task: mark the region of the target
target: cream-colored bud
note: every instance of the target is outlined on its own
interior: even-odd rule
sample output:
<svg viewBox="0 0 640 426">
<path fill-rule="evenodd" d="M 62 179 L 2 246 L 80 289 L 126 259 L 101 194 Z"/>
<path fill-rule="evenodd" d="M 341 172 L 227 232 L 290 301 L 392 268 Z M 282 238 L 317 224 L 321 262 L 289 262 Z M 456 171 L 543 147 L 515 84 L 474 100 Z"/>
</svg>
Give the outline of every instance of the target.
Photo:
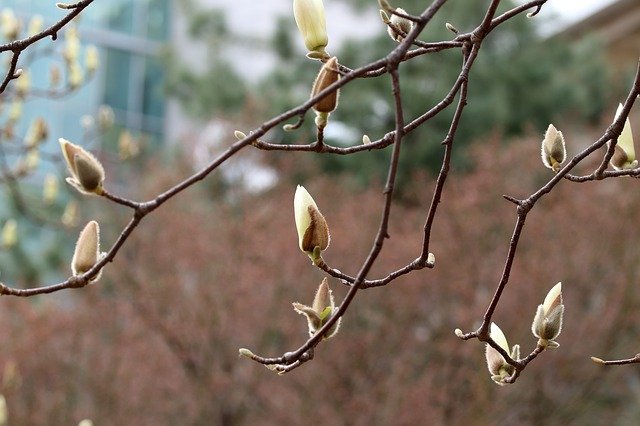
<svg viewBox="0 0 640 426">
<path fill-rule="evenodd" d="M 24 97 L 29 91 L 31 87 L 31 80 L 29 72 L 23 71 L 16 81 L 15 86 L 16 91 L 16 95 L 20 97 Z"/>
<path fill-rule="evenodd" d="M 65 43 L 63 52 L 63 56 L 68 63 L 76 62 L 78 58 L 80 50 L 80 41 L 76 27 L 68 27 L 65 33 Z"/>
<path fill-rule="evenodd" d="M 43 27 L 43 20 L 42 16 L 38 15 L 34 15 L 30 20 L 28 26 L 28 34 L 29 36 L 33 36 L 37 34 L 42 31 Z"/>
<path fill-rule="evenodd" d="M 9 248 L 13 247 L 17 244 L 18 240 L 18 227 L 17 223 L 15 219 L 8 219 L 5 223 L 2 229 L 2 246 L 5 248 Z"/>
<path fill-rule="evenodd" d="M 406 34 L 412 30 L 414 23 L 410 20 L 406 18 L 394 14 L 390 17 L 389 21 L 390 27 L 388 24 L 387 30 L 388 34 L 394 41 L 399 42 L 404 39 L 404 35 L 395 30 L 392 26 L 400 30 Z M 405 10 L 401 8 L 397 8 L 396 11 L 403 14 L 407 14 Z"/>
<path fill-rule="evenodd" d="M 27 171 L 31 171 L 35 170 L 38 166 L 40 161 L 40 154 L 39 150 L 35 149 L 30 149 L 26 155 L 24 164 Z"/>
<path fill-rule="evenodd" d="M 325 277 L 317 290 L 311 307 L 297 302 L 293 303 L 294 310 L 298 313 L 305 316 L 307 320 L 309 335 L 312 336 L 329 320 L 336 309 L 334 299 L 326 278 Z M 323 339 L 327 339 L 336 335 L 339 329 L 341 318 L 324 334 Z"/>
<path fill-rule="evenodd" d="M 48 136 L 48 127 L 46 121 L 41 117 L 37 117 L 32 123 L 30 127 L 24 140 L 25 148 L 32 148 L 45 140 Z"/>
<path fill-rule="evenodd" d="M 306 47 L 309 51 L 316 52 L 326 57 L 325 48 L 328 44 L 328 40 L 323 2 L 322 0 L 293 0 L 293 6 L 295 21 L 302 36 Z"/>
<path fill-rule="evenodd" d="M 49 69 L 49 83 L 52 88 L 53 88 L 57 87 L 60 83 L 61 77 L 61 73 L 60 69 L 56 64 L 52 64 Z"/>
<path fill-rule="evenodd" d="M 50 205 L 54 203 L 57 197 L 58 193 L 58 180 L 56 176 L 50 173 L 45 176 L 43 184 L 43 200 L 46 205 Z"/>
<path fill-rule="evenodd" d="M 538 306 L 532 325 L 532 332 L 535 337 L 539 338 L 539 344 L 545 347 L 555 348 L 559 346 L 556 342 L 552 341 L 561 333 L 564 308 L 562 301 L 561 283 L 558 283 L 549 291 L 542 305 Z"/>
<path fill-rule="evenodd" d="M 100 162 L 91 154 L 81 147 L 70 142 L 60 137 L 59 142 L 69 170 L 72 176 L 66 179 L 68 183 L 73 186 L 81 192 L 87 194 L 101 194 L 103 189 L 102 186 L 105 176 L 104 170 Z"/>
<path fill-rule="evenodd" d="M 298 185 L 296 191 L 294 198 L 294 213 L 296 226 L 298 234 L 300 249 L 305 252 L 315 264 L 321 260 L 321 251 L 326 249 L 329 245 L 330 241 L 330 236 L 328 226 L 324 217 L 311 196 L 303 186 Z"/>
<path fill-rule="evenodd" d="M 633 137 L 629 118 L 627 117 L 624 124 L 622 132 L 618 138 L 613 157 L 611 158 L 610 163 L 614 169 L 619 170 L 632 169 L 638 167 L 638 162 L 636 158 Z M 616 121 L 623 109 L 623 104 L 619 104 L 615 117 Z"/>
<path fill-rule="evenodd" d="M 20 22 L 16 17 L 12 9 L 4 8 L 0 13 L 0 27 L 4 38 L 10 41 L 17 39 L 21 27 Z"/>
<path fill-rule="evenodd" d="M 63 213 L 61 219 L 62 224 L 67 227 L 70 228 L 75 226 L 78 220 L 78 204 L 76 200 L 70 200 L 67 204 Z"/>
<path fill-rule="evenodd" d="M 125 130 L 120 135 L 118 139 L 118 150 L 119 156 L 121 160 L 127 160 L 135 157 L 139 154 L 140 146 L 138 139 L 134 138 L 129 131 Z"/>
<path fill-rule="evenodd" d="M 109 128 L 113 125 L 115 118 L 113 110 L 110 106 L 106 105 L 101 105 L 98 110 L 98 122 L 99 126 L 103 131 Z"/>
<path fill-rule="evenodd" d="M 239 351 L 239 356 L 241 356 L 246 357 L 251 359 L 255 356 L 253 352 L 250 350 L 246 348 L 240 348 Z"/>
<path fill-rule="evenodd" d="M 8 423 L 8 413 L 6 400 L 4 396 L 0 394 L 0 426 L 6 426 Z"/>
<path fill-rule="evenodd" d="M 80 119 L 80 124 L 84 131 L 89 131 L 94 126 L 95 122 L 95 121 L 94 117 L 88 114 L 84 114 Z"/>
<path fill-rule="evenodd" d="M 13 103 L 12 101 L 9 111 L 8 117 L 9 121 L 14 122 L 18 121 L 22 116 L 23 108 L 23 102 L 20 100 L 15 100 Z"/>
<path fill-rule="evenodd" d="M 366 145 L 371 143 L 370 137 L 366 134 L 362 136 L 362 141 L 363 145 Z"/>
<path fill-rule="evenodd" d="M 561 164 L 566 160 L 566 151 L 564 138 L 562 132 L 557 130 L 552 124 L 549 124 L 542 142 L 541 149 L 541 155 L 543 163 L 545 166 L 557 172 L 561 168 Z"/>
<path fill-rule="evenodd" d="M 69 62 L 68 71 L 68 81 L 70 89 L 76 89 L 82 84 L 84 77 L 82 69 L 77 61 Z"/>
<path fill-rule="evenodd" d="M 487 344 L 485 353 L 487 364 L 492 380 L 501 386 L 505 384 L 504 380 L 513 374 L 515 369 L 512 365 L 508 364 L 503 356 L 498 351 L 488 344 Z M 515 345 L 512 351 L 510 349 L 504 333 L 495 323 L 491 323 L 490 336 L 498 346 L 504 350 L 507 354 L 519 355 L 519 346 Z"/>
<path fill-rule="evenodd" d="M 86 48 L 85 55 L 85 63 L 88 74 L 94 74 L 97 69 L 99 65 L 99 55 L 98 50 L 95 45 L 91 45 Z"/>
<path fill-rule="evenodd" d="M 100 258 L 100 247 L 99 226 L 96 221 L 90 221 L 81 232 L 77 241 L 71 265 L 72 272 L 75 276 L 80 275 L 90 270 L 93 266 L 97 264 Z"/>
<path fill-rule="evenodd" d="M 246 138 L 247 136 L 244 132 L 237 130 L 234 131 L 234 136 L 237 140 L 241 140 Z"/>
<path fill-rule="evenodd" d="M 78 426 L 93 426 L 94 424 L 92 420 L 88 419 L 82 419 L 78 424 Z"/>
</svg>

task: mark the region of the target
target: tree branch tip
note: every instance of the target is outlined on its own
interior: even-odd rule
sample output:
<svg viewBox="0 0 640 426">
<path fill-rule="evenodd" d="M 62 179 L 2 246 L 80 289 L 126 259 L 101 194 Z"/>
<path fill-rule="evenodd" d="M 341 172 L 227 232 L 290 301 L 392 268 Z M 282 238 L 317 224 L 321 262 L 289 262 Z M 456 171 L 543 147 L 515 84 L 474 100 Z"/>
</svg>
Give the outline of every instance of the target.
<svg viewBox="0 0 640 426">
<path fill-rule="evenodd" d="M 240 348 L 239 351 L 239 357 L 245 357 L 255 361 L 256 360 L 256 356 L 253 352 L 246 348 Z"/>
<path fill-rule="evenodd" d="M 596 357 L 593 356 L 589 358 L 594 362 L 594 363 L 602 365 L 606 365 L 605 361 L 603 359 Z"/>
<path fill-rule="evenodd" d="M 526 14 L 527 18 L 532 18 L 536 16 L 541 10 L 542 8 L 542 4 L 541 4 L 536 7 L 536 9 L 532 12 L 530 12 Z"/>
<path fill-rule="evenodd" d="M 58 2 L 55 6 L 60 9 L 66 10 L 73 9 L 77 8 L 78 4 L 74 4 Z"/>
<path fill-rule="evenodd" d="M 518 206 L 521 206 L 522 202 L 522 201 L 514 197 L 505 194 L 504 193 L 503 198 L 513 203 Z"/>
</svg>

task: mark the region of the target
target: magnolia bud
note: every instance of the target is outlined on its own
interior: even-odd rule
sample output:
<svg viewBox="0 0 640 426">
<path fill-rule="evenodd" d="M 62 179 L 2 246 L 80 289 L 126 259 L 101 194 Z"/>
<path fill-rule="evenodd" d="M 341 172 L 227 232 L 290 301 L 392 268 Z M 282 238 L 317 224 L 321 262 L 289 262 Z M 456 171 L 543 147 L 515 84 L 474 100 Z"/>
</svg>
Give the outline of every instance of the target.
<svg viewBox="0 0 640 426">
<path fill-rule="evenodd" d="M 135 157 L 139 154 L 140 148 L 138 140 L 132 136 L 132 135 L 129 131 L 125 130 L 120 135 L 118 139 L 118 150 L 119 156 L 121 160 L 127 160 Z"/>
<path fill-rule="evenodd" d="M 10 248 L 16 245 L 18 241 L 17 223 L 15 219 L 8 219 L 2 229 L 2 246 L 5 248 Z"/>
<path fill-rule="evenodd" d="M 16 95 L 20 97 L 24 97 L 29 91 L 31 87 L 31 80 L 29 72 L 23 71 L 18 78 L 15 85 L 16 91 Z"/>
<path fill-rule="evenodd" d="M 329 320 L 336 309 L 334 299 L 325 277 L 317 290 L 311 307 L 297 302 L 293 303 L 294 310 L 300 314 L 306 316 L 308 324 L 309 335 L 312 336 Z M 339 329 L 341 319 L 340 317 L 324 335 L 322 339 L 327 339 L 336 335 Z"/>
<path fill-rule="evenodd" d="M 43 25 L 43 20 L 42 16 L 38 15 L 34 15 L 29 22 L 28 27 L 28 34 L 30 37 L 35 35 L 41 31 L 42 31 Z"/>
<path fill-rule="evenodd" d="M 37 117 L 32 123 L 25 138 L 24 143 L 27 148 L 32 148 L 41 142 L 45 140 L 48 136 L 48 128 L 47 124 L 42 117 Z"/>
<path fill-rule="evenodd" d="M 303 186 L 298 185 L 296 191 L 294 198 L 294 211 L 295 221 L 299 239 L 299 247 L 304 252 L 316 263 L 321 260 L 321 251 L 326 249 L 329 245 L 330 241 L 329 229 L 325 219 L 317 207 L 316 203 Z"/>
<path fill-rule="evenodd" d="M 315 52 L 322 57 L 326 57 L 325 47 L 328 45 L 328 38 L 326 30 L 326 26 L 324 8 L 322 0 L 293 0 L 293 7 L 295 20 L 299 30 L 303 37 L 305 45 L 310 52 Z"/>
<path fill-rule="evenodd" d="M 82 419 L 78 424 L 78 426 L 93 426 L 94 424 L 92 420 L 88 419 Z"/>
<path fill-rule="evenodd" d="M 6 401 L 5 396 L 0 394 L 0 426 L 4 426 L 8 424 L 8 420 L 7 405 Z"/>
<path fill-rule="evenodd" d="M 412 30 L 414 23 L 410 20 L 406 18 L 394 14 L 389 18 L 389 23 L 402 31 L 406 34 Z M 404 38 L 404 35 L 399 33 L 389 25 L 387 27 L 387 31 L 389 35 L 394 41 L 399 42 Z M 405 10 L 401 8 L 397 8 L 395 11 L 403 14 L 407 14 Z"/>
<path fill-rule="evenodd" d="M 61 218 L 61 222 L 67 227 L 72 227 L 76 225 L 78 216 L 78 204 L 76 200 L 70 200 L 67 204 Z"/>
<path fill-rule="evenodd" d="M 5 8 L 0 13 L 0 27 L 3 35 L 5 39 L 9 41 L 13 41 L 18 37 L 20 30 L 20 21 L 16 17 L 14 13 L 11 9 Z"/>
<path fill-rule="evenodd" d="M 110 128 L 113 124 L 115 119 L 113 110 L 110 106 L 106 105 L 101 105 L 98 110 L 97 117 L 98 115 L 98 123 L 99 127 L 103 130 Z"/>
<path fill-rule="evenodd" d="M 534 336 L 539 338 L 539 344 L 545 347 L 556 348 L 559 346 L 554 340 L 561 332 L 564 309 L 562 301 L 561 283 L 557 283 L 548 293 L 543 304 L 538 306 L 532 325 L 532 332 Z"/>
<path fill-rule="evenodd" d="M 485 354 L 488 368 L 492 376 L 491 377 L 493 381 L 500 385 L 507 384 L 503 381 L 515 372 L 515 368 L 507 362 L 503 356 L 498 351 L 488 344 L 487 343 Z M 519 358 L 519 345 L 514 345 L 513 350 L 510 351 L 506 338 L 500 328 L 495 323 L 491 323 L 490 336 L 498 346 L 499 346 L 507 353 Z"/>
<path fill-rule="evenodd" d="M 77 60 L 80 49 L 80 41 L 76 27 L 68 27 L 65 33 L 65 43 L 63 52 L 63 56 L 68 63 L 74 62 Z"/>
<path fill-rule="evenodd" d="M 86 194 L 101 194 L 103 190 L 102 185 L 105 175 L 104 170 L 101 164 L 93 155 L 86 151 L 81 147 L 70 142 L 60 137 L 59 141 L 63 154 L 72 177 L 66 179 L 66 181 L 79 191 Z"/>
<path fill-rule="evenodd" d="M 96 221 L 90 221 L 81 232 L 77 241 L 71 265 L 72 272 L 75 276 L 80 275 L 90 270 L 99 261 L 101 256 L 100 251 L 99 226 Z M 98 275 L 91 280 L 97 280 L 99 277 L 99 273 Z"/>
<path fill-rule="evenodd" d="M 77 61 L 69 62 L 68 71 L 68 82 L 71 89 L 77 89 L 82 83 L 84 78 L 83 74 L 82 69 Z"/>
<path fill-rule="evenodd" d="M 561 164 L 566 160 L 566 151 L 564 139 L 562 132 L 557 130 L 552 124 L 549 124 L 542 142 L 541 153 L 542 160 L 544 165 L 556 172 L 561 168 Z"/>
<path fill-rule="evenodd" d="M 60 69 L 56 64 L 52 64 L 49 69 L 49 83 L 52 88 L 54 88 L 58 86 L 60 82 L 61 78 L 61 73 Z"/>
<path fill-rule="evenodd" d="M 88 74 L 93 74 L 97 70 L 99 63 L 99 54 L 97 49 L 95 45 L 91 45 L 86 48 L 85 55 L 85 62 Z"/>
<path fill-rule="evenodd" d="M 610 163 L 616 170 L 634 169 L 638 166 L 638 161 L 636 160 L 633 137 L 629 118 L 627 117 L 624 124 L 623 130 L 618 138 L 613 157 L 611 158 Z M 623 109 L 623 105 L 619 104 L 615 117 L 616 121 Z"/>
<path fill-rule="evenodd" d="M 43 200 L 45 204 L 50 205 L 54 202 L 57 197 L 58 193 L 58 180 L 56 176 L 52 174 L 47 174 L 44 179 L 43 188 Z"/>
<path fill-rule="evenodd" d="M 336 57 L 332 57 L 323 65 L 317 76 L 312 88 L 311 97 L 315 96 L 332 84 L 338 81 L 340 77 L 340 74 L 338 70 L 339 65 Z M 316 121 L 316 125 L 320 128 L 325 128 L 330 113 L 336 109 L 339 96 L 339 89 L 336 90 L 320 99 L 313 107 L 317 114 Z"/>
</svg>

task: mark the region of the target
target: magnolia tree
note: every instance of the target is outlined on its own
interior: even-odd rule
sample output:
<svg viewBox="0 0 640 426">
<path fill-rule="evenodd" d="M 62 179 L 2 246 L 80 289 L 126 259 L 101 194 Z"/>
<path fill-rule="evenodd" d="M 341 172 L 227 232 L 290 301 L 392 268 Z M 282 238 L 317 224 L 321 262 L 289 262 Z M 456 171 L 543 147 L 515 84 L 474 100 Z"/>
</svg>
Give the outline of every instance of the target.
<svg viewBox="0 0 640 426">
<path fill-rule="evenodd" d="M 98 222 L 90 221 L 80 233 L 71 263 L 71 276 L 62 282 L 31 288 L 19 288 L 0 282 L 0 295 L 27 297 L 83 287 L 96 282 L 109 263 L 118 261 L 118 254 L 143 220 L 185 190 L 203 180 L 223 164 L 243 150 L 277 151 L 343 155 L 387 149 L 391 151 L 386 182 L 381 190 L 379 210 L 380 221 L 365 260 L 352 258 L 350 271 L 341 271 L 331 266 L 331 260 L 322 256 L 330 250 L 329 224 L 311 194 L 302 185 L 291 189 L 299 249 L 310 259 L 310 268 L 318 268 L 326 275 L 308 304 L 293 302 L 293 309 L 306 319 L 310 339 L 280 356 L 259 355 L 246 348 L 239 349 L 240 355 L 263 365 L 280 374 L 286 373 L 313 359 L 317 345 L 330 345 L 330 339 L 350 323 L 343 318 L 361 291 L 391 291 L 382 287 L 407 274 L 422 274 L 429 280 L 429 270 L 437 267 L 436 258 L 438 247 L 431 244 L 431 238 L 449 173 L 457 130 L 466 107 L 470 73 L 482 49 L 483 41 L 509 20 L 535 17 L 548 0 L 532 0 L 498 14 L 499 0 L 488 1 L 486 11 L 471 32 L 460 32 L 453 23 L 446 25 L 452 36 L 444 40 L 426 40 L 420 37 L 447 0 L 434 0 L 421 11 L 406 11 L 379 0 L 381 27 L 397 44 L 387 55 L 367 64 L 344 64 L 331 54 L 322 0 L 293 0 L 292 18 L 296 21 L 309 59 L 319 63 L 318 76 L 309 76 L 310 98 L 302 104 L 255 125 L 252 131 L 235 131 L 228 148 L 204 168 L 148 200 L 132 200 L 112 192 L 109 187 L 109 172 L 87 148 L 60 137 L 62 156 L 68 168 L 67 182 L 85 197 L 98 197 L 131 210 L 130 220 L 106 250 L 102 252 Z M 486 346 L 486 359 L 491 379 L 501 385 L 514 383 L 529 364 L 547 350 L 560 347 L 560 337 L 564 314 L 561 283 L 543 283 L 539 306 L 524 304 L 522 310 L 531 313 L 532 348 L 523 353 L 520 344 L 509 346 L 505 333 L 492 321 L 504 293 L 508 290 L 511 272 L 527 217 L 541 199 L 554 190 L 562 180 L 576 183 L 640 175 L 628 116 L 640 92 L 640 70 L 610 125 L 597 140 L 573 156 L 568 156 L 562 132 L 550 123 L 541 144 L 541 164 L 550 169 L 547 182 L 526 198 L 504 197 L 514 208 L 514 223 L 501 276 L 484 313 L 478 312 L 480 327 L 466 332 L 457 328 L 454 333 L 462 340 L 477 340 Z M 378 278 L 371 277 L 370 272 L 389 238 L 388 225 L 394 210 L 394 193 L 402 148 L 408 135 L 447 110 L 453 111 L 448 132 L 442 138 L 441 166 L 429 204 L 424 206 L 424 226 L 416 235 L 422 248 L 405 265 Z M 362 140 L 345 147 L 325 143 L 324 132 L 332 114 L 338 107 L 340 89 L 357 79 L 387 79 L 395 114 L 394 126 L 376 140 L 363 132 Z M 458 76 L 446 95 L 434 105 L 426 105 L 421 115 L 408 117 L 403 110 L 403 99 L 413 94 L 404 92 L 399 69 L 405 63 L 446 50 L 460 52 L 460 68 Z M 64 18 L 50 27 L 0 46 L 0 51 L 11 55 L 0 89 L 4 96 L 18 96 L 28 73 L 20 62 L 21 54 L 48 36 L 55 41 L 59 32 L 94 2 L 85 0 L 73 4 L 58 3 L 57 7 L 68 11 Z M 304 125 L 314 126 L 316 140 L 295 144 L 285 144 L 266 140 L 265 135 L 277 126 L 293 133 Z M 600 165 L 588 175 L 571 174 L 576 166 L 595 156 Z M 593 357 L 592 361 L 605 365 L 639 363 L 640 354 L 631 358 L 607 361 Z M 337 282 L 349 288 L 343 300 L 335 301 L 330 287 Z M 310 109 L 314 119 L 312 124 L 304 124 Z M 78 72 L 69 67 L 69 79 Z M 559 282 L 564 271 L 557 270 Z M 320 205 L 330 200 L 318 200 Z"/>
</svg>

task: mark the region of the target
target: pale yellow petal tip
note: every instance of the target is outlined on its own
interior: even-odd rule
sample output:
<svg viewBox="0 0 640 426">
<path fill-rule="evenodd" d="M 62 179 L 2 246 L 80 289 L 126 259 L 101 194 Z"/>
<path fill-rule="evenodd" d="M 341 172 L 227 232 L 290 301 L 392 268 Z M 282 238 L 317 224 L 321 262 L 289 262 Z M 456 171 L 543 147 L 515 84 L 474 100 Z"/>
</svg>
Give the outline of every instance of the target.
<svg viewBox="0 0 640 426">
<path fill-rule="evenodd" d="M 428 255 L 427 262 L 427 266 L 430 267 L 434 267 L 435 265 L 436 259 L 434 254 L 433 253 L 429 253 Z"/>
<path fill-rule="evenodd" d="M 599 358 L 591 356 L 590 358 L 593 362 L 598 364 L 603 365 L 605 364 L 605 361 Z"/>
<path fill-rule="evenodd" d="M 246 348 L 240 348 L 239 351 L 239 355 L 240 357 L 244 357 L 252 359 L 256 356 L 255 355 L 253 352 Z"/>
</svg>

